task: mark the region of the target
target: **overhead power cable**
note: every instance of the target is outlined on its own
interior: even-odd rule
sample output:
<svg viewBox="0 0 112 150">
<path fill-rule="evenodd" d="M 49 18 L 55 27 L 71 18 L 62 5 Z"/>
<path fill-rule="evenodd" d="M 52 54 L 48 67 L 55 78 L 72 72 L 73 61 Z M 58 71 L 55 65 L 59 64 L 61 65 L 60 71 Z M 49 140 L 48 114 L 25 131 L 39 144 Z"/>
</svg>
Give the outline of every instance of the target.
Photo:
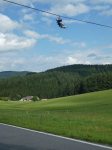
<svg viewBox="0 0 112 150">
<path fill-rule="evenodd" d="M 43 12 L 48 14 L 57 16 L 69 19 L 81 22 L 89 23 L 92 24 L 106 27 L 111 28 L 112 28 L 111 26 L 104 25 L 96 23 L 83 20 L 76 19 L 64 16 L 63 16 L 49 12 L 35 8 L 24 5 L 10 1 L 6 0 L 2 0 L 4 1 L 15 4 L 21 6 L 35 10 Z"/>
</svg>

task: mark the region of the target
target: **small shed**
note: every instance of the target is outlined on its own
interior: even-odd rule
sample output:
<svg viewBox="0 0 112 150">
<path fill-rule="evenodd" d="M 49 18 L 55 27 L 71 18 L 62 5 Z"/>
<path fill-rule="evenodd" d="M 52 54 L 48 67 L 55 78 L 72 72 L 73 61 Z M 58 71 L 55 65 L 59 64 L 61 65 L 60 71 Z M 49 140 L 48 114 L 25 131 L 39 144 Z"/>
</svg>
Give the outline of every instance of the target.
<svg viewBox="0 0 112 150">
<path fill-rule="evenodd" d="M 48 99 L 41 99 L 43 101 Z"/>
</svg>

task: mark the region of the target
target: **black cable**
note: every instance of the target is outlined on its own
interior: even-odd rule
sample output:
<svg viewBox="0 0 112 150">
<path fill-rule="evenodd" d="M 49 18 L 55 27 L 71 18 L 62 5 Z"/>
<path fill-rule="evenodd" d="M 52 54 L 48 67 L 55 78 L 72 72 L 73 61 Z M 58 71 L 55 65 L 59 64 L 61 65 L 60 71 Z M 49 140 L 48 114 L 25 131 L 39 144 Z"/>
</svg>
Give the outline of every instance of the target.
<svg viewBox="0 0 112 150">
<path fill-rule="evenodd" d="M 27 6 L 17 3 L 10 1 L 6 0 L 2 0 L 4 1 L 18 5 L 32 9 L 40 11 L 46 13 L 57 16 L 65 18 L 70 19 L 77 21 L 88 23 L 92 24 L 106 27 L 111 28 L 112 28 L 111 26 L 104 25 L 91 22 L 86 21 L 84 20 L 80 20 L 68 17 L 62 16 L 55 14 L 45 11 L 38 9 Z"/>
</svg>

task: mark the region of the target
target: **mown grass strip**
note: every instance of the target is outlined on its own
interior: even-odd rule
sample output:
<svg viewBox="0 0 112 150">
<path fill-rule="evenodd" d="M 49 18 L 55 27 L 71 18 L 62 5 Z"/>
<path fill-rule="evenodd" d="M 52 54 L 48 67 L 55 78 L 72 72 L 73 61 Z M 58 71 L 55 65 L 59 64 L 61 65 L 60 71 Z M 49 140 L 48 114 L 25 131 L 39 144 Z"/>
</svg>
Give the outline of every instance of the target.
<svg viewBox="0 0 112 150">
<path fill-rule="evenodd" d="M 50 133 L 53 133 L 57 135 L 63 135 L 63 136 L 75 138 L 99 143 L 104 144 L 112 145 L 112 125 L 111 127 L 112 121 L 112 90 L 107 90 L 109 91 L 98 92 L 68 97 L 39 102 L 4 102 L 0 103 L 0 112 L 4 112 L 5 113 L 0 113 L 0 122 L 8 124 L 10 124 L 27 128 Z M 42 120 L 40 125 L 41 113 L 42 115 Z M 18 114 L 16 115 L 13 114 Z"/>
</svg>

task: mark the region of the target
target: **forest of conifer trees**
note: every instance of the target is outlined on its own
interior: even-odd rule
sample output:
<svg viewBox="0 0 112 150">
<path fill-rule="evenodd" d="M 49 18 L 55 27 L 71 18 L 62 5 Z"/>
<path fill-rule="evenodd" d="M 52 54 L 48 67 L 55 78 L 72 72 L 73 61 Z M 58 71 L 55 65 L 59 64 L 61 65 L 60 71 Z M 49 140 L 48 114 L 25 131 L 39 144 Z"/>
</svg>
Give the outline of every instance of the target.
<svg viewBox="0 0 112 150">
<path fill-rule="evenodd" d="M 65 71 L 56 71 L 54 70 L 36 74 L 28 74 L 24 76 L 20 77 L 14 77 L 0 80 L 0 97 L 10 97 L 10 99 L 14 100 L 20 99 L 20 97 L 25 97 L 29 95 L 37 96 L 40 98 L 46 98 L 48 99 L 61 97 L 79 94 L 92 92 L 97 91 L 105 90 L 110 89 L 112 88 L 112 73 L 111 69 L 105 69 L 105 67 L 98 68 L 96 73 L 92 72 L 94 67 L 93 66 L 88 69 L 86 68 L 86 72 L 89 72 L 89 75 L 83 76 L 83 71 L 81 70 L 85 70 L 82 65 L 79 69 L 80 70 L 80 74 L 79 75 L 79 71 L 72 71 L 75 69 L 71 69 L 71 71 L 69 71 L 69 69 Z M 107 68 L 108 64 L 107 67 L 105 64 L 106 68 Z M 82 76 L 81 73 L 81 71 L 82 72 Z M 111 68 L 112 68 L 112 66 L 110 67 Z"/>
</svg>

